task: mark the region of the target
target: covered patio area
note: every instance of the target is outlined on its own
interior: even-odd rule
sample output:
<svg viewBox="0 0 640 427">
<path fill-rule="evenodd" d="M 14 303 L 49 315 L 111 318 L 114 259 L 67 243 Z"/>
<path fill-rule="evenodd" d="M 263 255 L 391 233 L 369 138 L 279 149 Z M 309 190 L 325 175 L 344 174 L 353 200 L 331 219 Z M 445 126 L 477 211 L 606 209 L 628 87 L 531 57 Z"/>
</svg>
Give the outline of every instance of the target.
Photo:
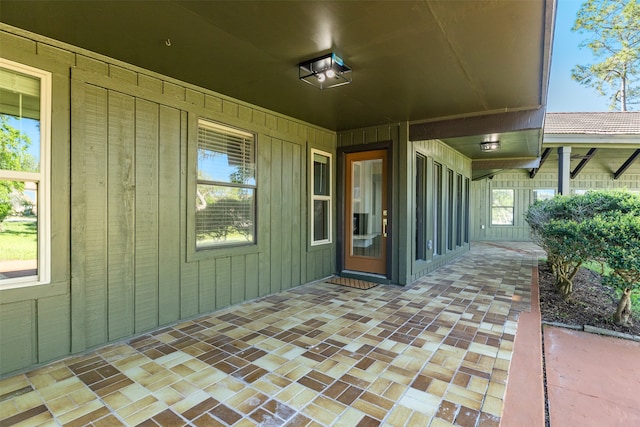
<svg viewBox="0 0 640 427">
<path fill-rule="evenodd" d="M 456 262 L 439 269 L 408 287 L 381 285 L 365 290 L 318 282 L 244 303 L 102 348 L 4 379 L 0 383 L 0 425 L 128 425 L 341 426 L 477 426 L 496 426 L 500 425 L 519 312 L 529 310 L 531 285 L 537 254 L 536 247 L 529 243 L 511 243 L 502 246 L 474 242 L 471 251 Z"/>
</svg>

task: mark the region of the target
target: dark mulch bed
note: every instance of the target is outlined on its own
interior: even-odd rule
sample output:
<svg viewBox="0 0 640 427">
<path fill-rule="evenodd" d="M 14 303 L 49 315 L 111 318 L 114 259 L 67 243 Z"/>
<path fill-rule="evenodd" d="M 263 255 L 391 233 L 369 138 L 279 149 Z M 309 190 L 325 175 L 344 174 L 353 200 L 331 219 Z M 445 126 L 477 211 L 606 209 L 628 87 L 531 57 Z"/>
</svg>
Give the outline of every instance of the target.
<svg viewBox="0 0 640 427">
<path fill-rule="evenodd" d="M 539 281 L 541 314 L 543 321 L 554 322 L 578 326 L 588 325 L 609 330 L 640 336 L 640 314 L 634 313 L 634 325 L 630 327 L 617 326 L 613 321 L 612 317 L 616 310 L 618 301 L 613 290 L 602 286 L 600 275 L 582 267 L 573 280 L 573 292 L 569 299 L 563 300 L 554 287 L 554 277 L 545 261 L 540 261 L 539 266 Z"/>
</svg>

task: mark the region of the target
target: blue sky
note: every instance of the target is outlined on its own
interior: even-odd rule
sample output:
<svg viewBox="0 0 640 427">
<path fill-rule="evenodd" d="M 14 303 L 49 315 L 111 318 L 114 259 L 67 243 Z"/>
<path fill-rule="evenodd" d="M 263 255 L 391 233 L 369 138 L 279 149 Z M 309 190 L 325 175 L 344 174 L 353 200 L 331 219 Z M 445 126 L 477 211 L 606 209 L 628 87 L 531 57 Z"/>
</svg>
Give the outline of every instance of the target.
<svg viewBox="0 0 640 427">
<path fill-rule="evenodd" d="M 580 49 L 579 44 L 584 40 L 586 35 L 571 31 L 577 13 L 584 0 L 558 0 L 551 66 L 549 89 L 547 103 L 547 112 L 582 112 L 609 111 L 609 101 L 607 97 L 600 96 L 594 89 L 579 84 L 571 79 L 571 69 L 579 64 L 588 64 L 592 62 L 592 54 L 588 48 Z"/>
</svg>

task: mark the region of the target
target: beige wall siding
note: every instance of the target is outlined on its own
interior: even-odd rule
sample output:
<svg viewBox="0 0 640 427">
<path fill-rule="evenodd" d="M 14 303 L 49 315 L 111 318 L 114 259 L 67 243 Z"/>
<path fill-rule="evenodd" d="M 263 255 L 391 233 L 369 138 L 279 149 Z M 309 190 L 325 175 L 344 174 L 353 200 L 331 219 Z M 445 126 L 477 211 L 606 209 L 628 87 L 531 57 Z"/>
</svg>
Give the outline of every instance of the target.
<svg viewBox="0 0 640 427">
<path fill-rule="evenodd" d="M 472 182 L 473 204 L 471 225 L 473 240 L 479 240 L 525 241 L 530 240 L 529 228 L 523 216 L 533 200 L 533 190 L 540 189 L 558 189 L 557 152 L 554 147 L 549 157 L 532 180 L 529 176 L 529 171 L 523 170 L 513 171 L 497 174 L 492 178 Z M 613 175 L 637 148 L 611 148 L 599 150 L 594 157 L 575 178 L 570 180 L 570 193 L 579 190 L 626 189 L 640 192 L 640 161 L 635 161 L 619 179 L 613 179 Z M 496 188 L 515 189 L 514 226 L 491 226 L 491 190 Z M 572 155 L 584 155 L 589 149 L 577 149 L 573 148 Z M 574 171 L 581 159 L 571 159 L 571 170 Z"/>
<path fill-rule="evenodd" d="M 308 191 L 309 151 L 314 147 L 336 154 L 336 133 L 208 91 L 35 35 L 1 25 L 0 42 L 4 58 L 53 72 L 52 163 L 52 285 L 0 290 L 0 376 L 204 313 L 325 277 L 335 273 L 335 244 L 309 247 Z M 197 252 L 192 248 L 194 227 L 190 215 L 194 212 L 195 154 L 195 125 L 200 117 L 247 130 L 257 135 L 257 246 L 230 249 Z"/>
</svg>

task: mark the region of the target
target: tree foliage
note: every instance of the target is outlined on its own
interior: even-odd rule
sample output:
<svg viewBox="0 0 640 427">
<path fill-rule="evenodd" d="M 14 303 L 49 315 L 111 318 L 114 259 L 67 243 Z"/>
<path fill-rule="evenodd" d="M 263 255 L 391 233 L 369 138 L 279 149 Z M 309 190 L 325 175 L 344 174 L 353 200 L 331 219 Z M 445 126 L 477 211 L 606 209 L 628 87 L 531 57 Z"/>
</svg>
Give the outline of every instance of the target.
<svg viewBox="0 0 640 427">
<path fill-rule="evenodd" d="M 572 78 L 583 85 L 593 87 L 600 95 L 609 97 L 611 102 L 611 108 L 626 112 L 629 105 L 638 103 L 640 99 L 640 4 L 638 0 L 587 0 L 579 10 L 572 30 L 588 36 L 579 46 L 589 48 L 598 62 L 592 64 L 576 65 L 572 72 Z"/>
</svg>

